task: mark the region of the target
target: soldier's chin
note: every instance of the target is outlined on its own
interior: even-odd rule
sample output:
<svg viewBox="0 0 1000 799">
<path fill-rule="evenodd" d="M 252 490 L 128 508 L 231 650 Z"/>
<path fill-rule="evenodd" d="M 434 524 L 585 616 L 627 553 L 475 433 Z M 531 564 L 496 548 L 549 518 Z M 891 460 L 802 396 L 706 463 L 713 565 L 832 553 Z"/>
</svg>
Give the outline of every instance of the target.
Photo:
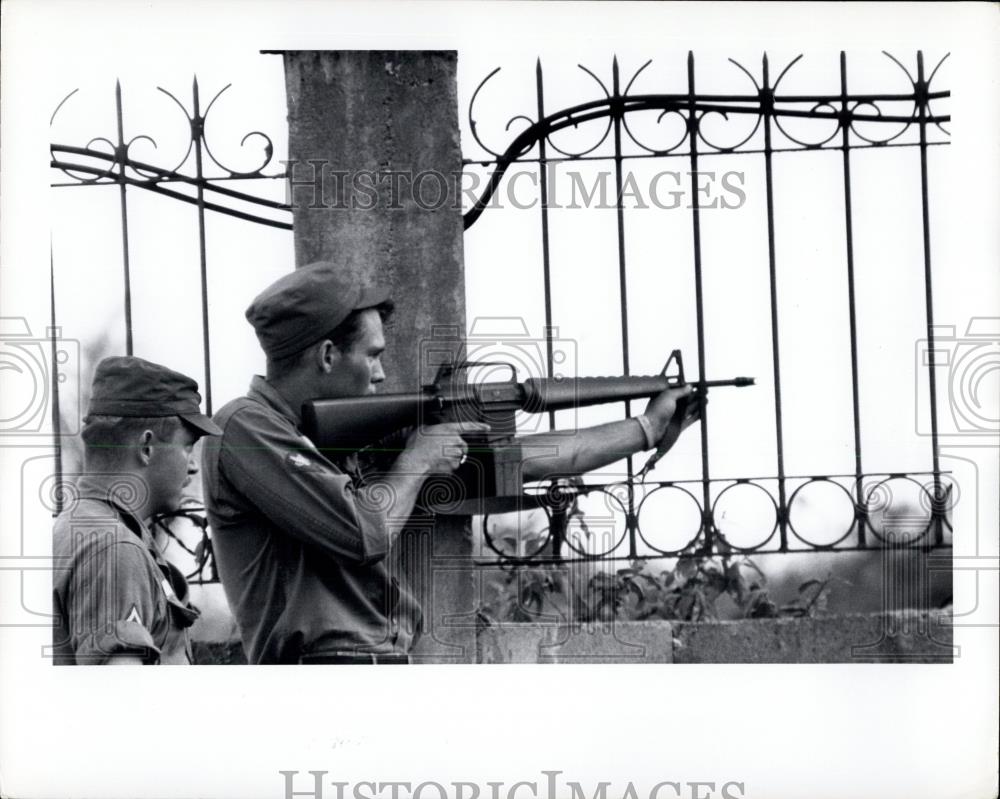
<svg viewBox="0 0 1000 799">
<path fill-rule="evenodd" d="M 163 516 L 171 515 L 176 513 L 182 508 L 183 495 L 179 493 L 175 497 L 160 503 L 159 509 L 154 512 L 154 515 Z"/>
</svg>

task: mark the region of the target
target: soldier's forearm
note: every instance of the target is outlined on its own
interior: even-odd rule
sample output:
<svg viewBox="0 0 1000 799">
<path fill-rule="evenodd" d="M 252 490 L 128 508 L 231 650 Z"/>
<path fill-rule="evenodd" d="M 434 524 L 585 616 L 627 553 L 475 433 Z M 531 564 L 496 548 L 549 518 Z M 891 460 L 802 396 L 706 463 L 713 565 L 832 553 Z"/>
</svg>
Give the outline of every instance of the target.
<svg viewBox="0 0 1000 799">
<path fill-rule="evenodd" d="M 538 480 L 558 474 L 579 474 L 600 468 L 644 449 L 648 446 L 647 435 L 638 421 L 632 418 L 579 430 L 575 434 L 559 433 L 543 433 L 519 438 L 525 457 L 523 476 L 524 481 Z M 542 453 L 548 450 L 547 454 L 532 455 L 532 450 Z"/>
</svg>

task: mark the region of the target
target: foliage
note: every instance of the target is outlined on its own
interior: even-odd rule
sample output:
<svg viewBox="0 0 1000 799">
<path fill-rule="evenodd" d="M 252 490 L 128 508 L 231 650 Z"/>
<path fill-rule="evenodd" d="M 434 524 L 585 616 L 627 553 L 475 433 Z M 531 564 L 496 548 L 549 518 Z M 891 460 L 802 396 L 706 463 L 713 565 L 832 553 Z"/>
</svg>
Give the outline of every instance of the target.
<svg viewBox="0 0 1000 799">
<path fill-rule="evenodd" d="M 479 609 L 484 621 L 543 622 L 570 620 L 577 622 L 628 620 L 720 621 L 720 605 L 729 605 L 724 617 L 753 619 L 783 616 L 813 616 L 824 611 L 832 577 L 822 580 L 811 579 L 801 584 L 794 600 L 779 606 L 768 594 L 766 577 L 749 557 L 704 557 L 690 554 L 678 558 L 672 569 L 657 568 L 663 562 L 634 560 L 628 567 L 613 571 L 595 571 L 592 564 L 530 566 L 512 569 L 493 585 L 493 596 Z"/>
</svg>

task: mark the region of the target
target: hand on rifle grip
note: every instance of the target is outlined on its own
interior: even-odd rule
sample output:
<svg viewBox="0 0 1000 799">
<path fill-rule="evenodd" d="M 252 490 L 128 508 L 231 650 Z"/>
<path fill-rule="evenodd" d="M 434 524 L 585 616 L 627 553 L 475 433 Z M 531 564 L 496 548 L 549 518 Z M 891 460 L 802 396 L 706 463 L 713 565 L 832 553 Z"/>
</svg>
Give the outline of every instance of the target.
<svg viewBox="0 0 1000 799">
<path fill-rule="evenodd" d="M 489 425 L 476 422 L 452 422 L 422 427 L 411 435 L 404 451 L 400 457 L 409 469 L 421 473 L 447 473 L 455 470 L 464 462 L 469 446 L 466 438 L 476 435 L 481 435 L 489 430 Z"/>
</svg>

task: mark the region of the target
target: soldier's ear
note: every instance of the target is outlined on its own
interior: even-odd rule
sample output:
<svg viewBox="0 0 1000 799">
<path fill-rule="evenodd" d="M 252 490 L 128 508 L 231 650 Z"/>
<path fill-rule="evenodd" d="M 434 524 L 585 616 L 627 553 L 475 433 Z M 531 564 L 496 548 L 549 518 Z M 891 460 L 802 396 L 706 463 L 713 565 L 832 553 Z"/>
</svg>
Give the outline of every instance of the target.
<svg viewBox="0 0 1000 799">
<path fill-rule="evenodd" d="M 330 373 L 342 357 L 342 353 L 331 340 L 325 339 L 316 347 L 314 355 L 317 367 L 325 374 Z"/>
<path fill-rule="evenodd" d="M 141 465 L 148 466 L 152 457 L 153 447 L 156 437 L 153 431 L 147 429 L 140 435 L 137 446 L 137 456 Z"/>
</svg>

